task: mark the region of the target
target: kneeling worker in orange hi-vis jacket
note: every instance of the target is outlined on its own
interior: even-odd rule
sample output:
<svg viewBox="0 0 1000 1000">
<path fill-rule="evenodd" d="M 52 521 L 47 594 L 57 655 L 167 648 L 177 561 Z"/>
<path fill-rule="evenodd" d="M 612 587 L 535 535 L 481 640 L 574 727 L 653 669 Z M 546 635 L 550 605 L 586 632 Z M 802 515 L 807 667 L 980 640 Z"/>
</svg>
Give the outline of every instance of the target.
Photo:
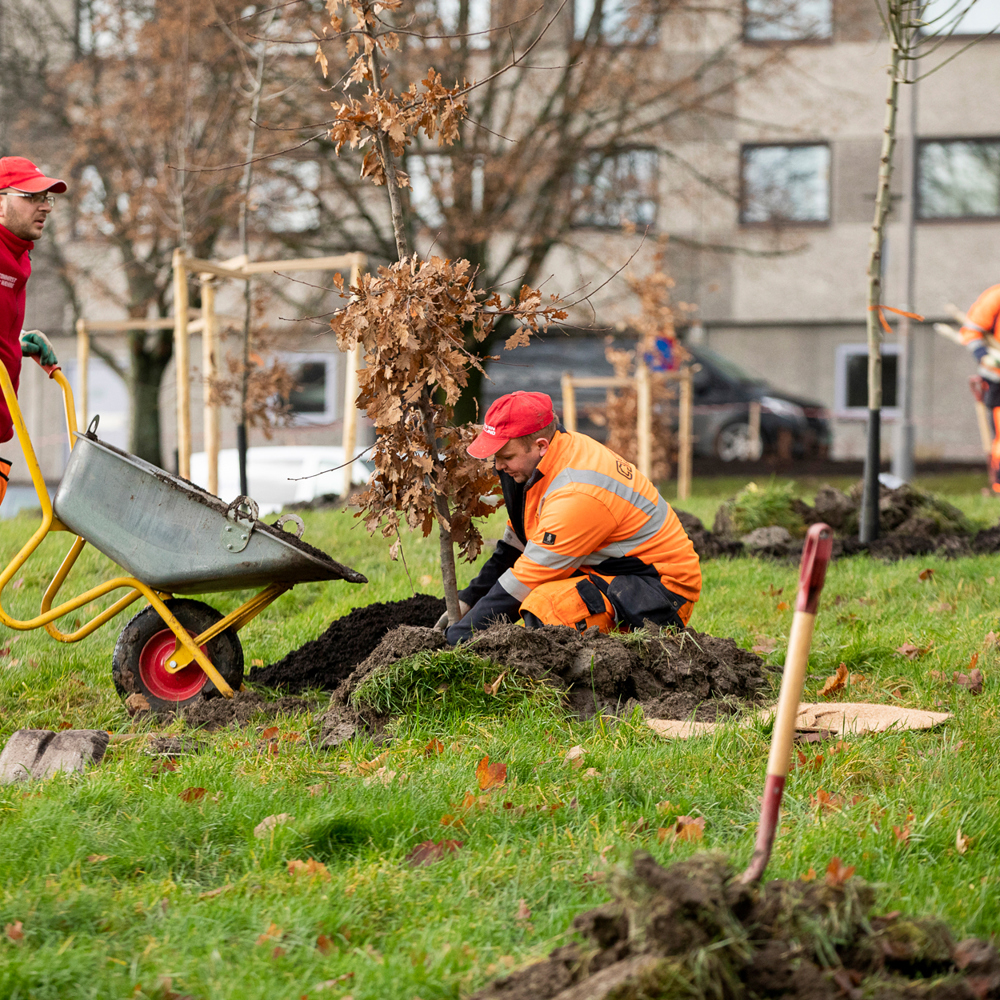
<svg viewBox="0 0 1000 1000">
<path fill-rule="evenodd" d="M 636 467 L 590 437 L 559 430 L 550 398 L 541 392 L 516 392 L 500 398 L 486 412 L 484 428 L 467 450 L 474 458 L 494 458 L 509 518 L 503 540 L 472 583 L 459 594 L 464 618 L 445 630 L 450 643 L 463 641 L 496 620 L 523 620 L 526 627 L 557 623 L 582 631 L 595 626 L 604 633 L 615 627 L 640 627 L 645 620 L 680 628 L 687 624 L 702 587 L 699 559 L 676 514 Z"/>
</svg>

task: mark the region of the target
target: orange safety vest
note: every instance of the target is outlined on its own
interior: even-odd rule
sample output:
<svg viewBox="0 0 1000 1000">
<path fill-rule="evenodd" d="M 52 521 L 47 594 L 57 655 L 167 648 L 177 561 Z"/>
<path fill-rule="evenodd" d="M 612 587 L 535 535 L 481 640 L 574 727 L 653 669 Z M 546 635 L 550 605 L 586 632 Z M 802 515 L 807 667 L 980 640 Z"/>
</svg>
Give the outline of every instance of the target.
<svg viewBox="0 0 1000 1000">
<path fill-rule="evenodd" d="M 536 470 L 536 481 L 525 491 L 524 526 L 527 543 L 514 565 L 500 576 L 498 582 L 516 601 L 523 602 L 537 585 L 593 570 L 608 576 L 637 571 L 639 563 L 654 567 L 664 587 L 694 603 L 700 598 L 701 580 L 699 557 L 673 509 L 659 494 L 655 486 L 632 465 L 594 439 L 582 434 L 557 432 Z M 521 545 L 509 521 L 504 541 L 520 549 Z M 690 616 L 691 603 L 679 611 L 685 623 Z"/>
<path fill-rule="evenodd" d="M 985 290 L 977 299 L 966 315 L 969 322 L 961 327 L 960 332 L 965 346 L 974 346 L 976 341 L 982 342 L 984 334 L 988 333 L 994 336 L 1000 336 L 997 329 L 1000 318 L 1000 283 Z"/>
</svg>

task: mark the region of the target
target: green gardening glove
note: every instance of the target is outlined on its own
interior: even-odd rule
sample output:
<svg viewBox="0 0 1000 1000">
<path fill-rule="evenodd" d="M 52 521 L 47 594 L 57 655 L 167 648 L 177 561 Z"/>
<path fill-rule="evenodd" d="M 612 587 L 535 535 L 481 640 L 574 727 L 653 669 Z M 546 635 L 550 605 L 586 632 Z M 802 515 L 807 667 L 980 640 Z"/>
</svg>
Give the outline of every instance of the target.
<svg viewBox="0 0 1000 1000">
<path fill-rule="evenodd" d="M 44 367 L 58 364 L 57 358 L 51 343 L 45 335 L 39 329 L 30 331 L 22 331 L 20 338 L 22 356 L 38 356 L 39 363 Z"/>
</svg>

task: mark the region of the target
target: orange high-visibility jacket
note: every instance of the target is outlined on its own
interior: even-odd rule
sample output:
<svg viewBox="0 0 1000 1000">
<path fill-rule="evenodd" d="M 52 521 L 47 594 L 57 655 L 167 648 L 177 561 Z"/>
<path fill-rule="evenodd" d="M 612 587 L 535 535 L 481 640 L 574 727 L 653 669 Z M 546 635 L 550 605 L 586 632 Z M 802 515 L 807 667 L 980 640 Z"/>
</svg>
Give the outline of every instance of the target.
<svg viewBox="0 0 1000 1000">
<path fill-rule="evenodd" d="M 544 582 L 564 579 L 590 569 L 607 576 L 641 572 L 653 566 L 667 590 L 695 603 L 702 589 L 699 557 L 675 513 L 645 475 L 604 446 L 586 435 L 557 432 L 536 470 L 523 488 L 505 493 L 511 518 L 499 549 L 461 596 L 465 602 L 512 618 L 533 588 Z M 478 615 L 475 606 L 459 628 L 455 625 L 447 633 L 452 640 L 486 624 L 487 614 Z M 691 610 L 687 604 L 681 618 L 686 622 Z M 518 500 L 522 510 L 509 509 Z"/>
<path fill-rule="evenodd" d="M 989 287 L 983 292 L 968 311 L 967 318 L 969 322 L 961 327 L 960 332 L 964 343 L 980 362 L 986 354 L 985 333 L 1000 338 L 1000 284 Z M 982 373 L 989 377 L 993 376 L 981 369 Z"/>
</svg>

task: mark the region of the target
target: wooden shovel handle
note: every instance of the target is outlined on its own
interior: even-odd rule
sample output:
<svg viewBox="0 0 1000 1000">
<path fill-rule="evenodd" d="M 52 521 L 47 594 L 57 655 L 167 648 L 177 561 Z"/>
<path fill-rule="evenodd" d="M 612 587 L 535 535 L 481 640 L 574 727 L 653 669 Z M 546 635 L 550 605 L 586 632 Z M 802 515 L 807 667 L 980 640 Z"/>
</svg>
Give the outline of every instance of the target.
<svg viewBox="0 0 1000 1000">
<path fill-rule="evenodd" d="M 832 551 L 832 530 L 827 524 L 814 524 L 809 530 L 803 551 L 798 592 L 773 730 L 764 791 L 754 853 L 749 866 L 740 878 L 743 883 L 759 881 L 769 861 L 779 816 L 782 796 L 790 764 L 791 749 L 819 601 Z"/>
</svg>

